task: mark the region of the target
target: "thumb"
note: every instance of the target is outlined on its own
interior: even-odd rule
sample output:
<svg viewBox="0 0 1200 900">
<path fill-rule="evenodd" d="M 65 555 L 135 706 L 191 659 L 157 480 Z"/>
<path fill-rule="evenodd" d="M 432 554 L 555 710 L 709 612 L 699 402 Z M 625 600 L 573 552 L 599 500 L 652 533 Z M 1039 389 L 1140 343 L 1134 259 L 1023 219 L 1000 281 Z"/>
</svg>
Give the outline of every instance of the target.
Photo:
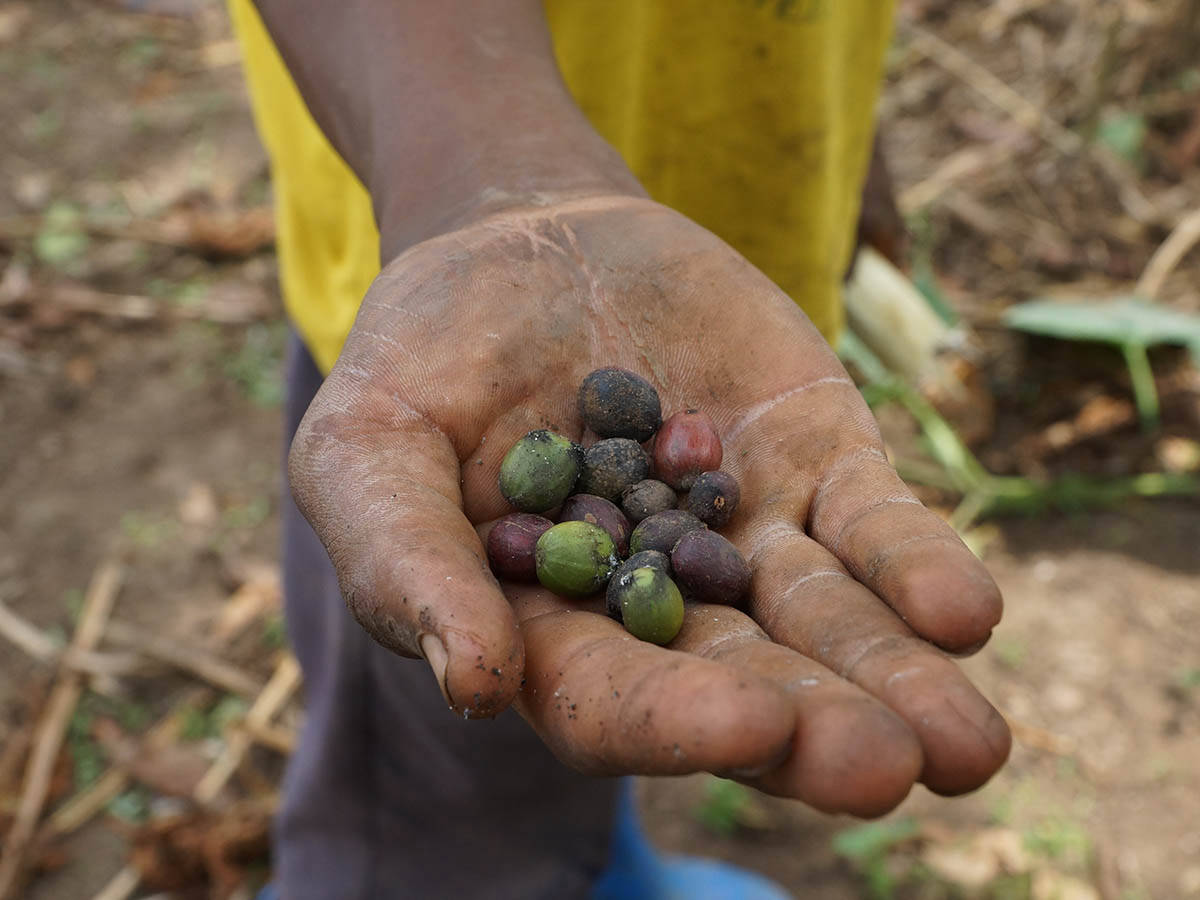
<svg viewBox="0 0 1200 900">
<path fill-rule="evenodd" d="M 343 385 L 332 377 L 325 382 L 300 425 L 289 454 L 289 477 L 296 502 L 328 551 L 350 612 L 377 642 L 401 655 L 426 658 L 450 707 L 467 718 L 494 716 L 507 707 L 519 689 L 524 663 L 523 647 L 515 615 L 488 567 L 482 542 L 462 510 L 459 459 L 448 438 L 422 415 L 398 405 L 396 397 L 364 397 L 362 384 Z"/>
</svg>

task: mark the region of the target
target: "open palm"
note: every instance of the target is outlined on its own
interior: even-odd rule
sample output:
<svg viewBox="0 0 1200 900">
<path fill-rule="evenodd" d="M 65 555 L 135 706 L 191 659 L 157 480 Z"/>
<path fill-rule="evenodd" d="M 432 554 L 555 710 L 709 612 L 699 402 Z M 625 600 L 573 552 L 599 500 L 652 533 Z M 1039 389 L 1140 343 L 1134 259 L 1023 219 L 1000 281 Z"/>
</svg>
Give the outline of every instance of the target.
<svg viewBox="0 0 1200 900">
<path fill-rule="evenodd" d="M 980 786 L 1005 761 L 1011 740 L 1003 721 L 945 654 L 979 647 L 999 619 L 1002 602 L 991 578 L 948 526 L 918 503 L 887 463 L 872 415 L 826 343 L 789 298 L 726 244 L 677 213 L 642 199 L 613 195 L 504 212 L 413 247 L 386 267 L 369 291 L 342 355 L 310 408 L 293 445 L 289 470 L 296 499 L 330 553 L 351 612 L 376 639 L 399 653 L 428 658 L 453 709 L 466 716 L 492 716 L 512 703 L 562 760 L 586 772 L 664 774 L 715 771 L 825 810 L 873 816 L 895 806 L 918 779 L 942 794 Z M 700 407 L 715 420 L 725 446 L 724 467 L 741 481 L 742 505 L 724 533 L 745 552 L 755 574 L 747 612 L 690 604 L 681 634 L 665 649 L 637 641 L 590 604 L 564 601 L 539 588 L 497 583 L 487 567 L 481 536 L 508 508 L 496 482 L 506 450 L 526 431 L 547 427 L 583 440 L 575 390 L 586 373 L 605 365 L 632 369 L 657 386 L 665 412 Z"/>
</svg>

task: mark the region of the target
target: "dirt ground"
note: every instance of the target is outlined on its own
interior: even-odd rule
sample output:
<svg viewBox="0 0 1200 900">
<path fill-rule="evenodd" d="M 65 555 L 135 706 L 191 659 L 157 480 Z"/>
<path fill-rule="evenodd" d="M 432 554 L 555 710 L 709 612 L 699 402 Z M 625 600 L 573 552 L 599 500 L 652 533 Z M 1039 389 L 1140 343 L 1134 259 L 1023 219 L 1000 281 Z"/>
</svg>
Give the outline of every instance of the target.
<svg viewBox="0 0 1200 900">
<path fill-rule="evenodd" d="M 118 559 L 123 573 L 112 620 L 217 655 L 257 687 L 279 670 L 281 631 L 273 571 L 278 533 L 282 324 L 264 207 L 270 194 L 221 4 L 210 0 L 0 2 L 0 174 L 0 602 L 56 643 L 69 641 L 98 566 Z M 1111 509 L 984 522 L 973 535 L 1006 596 L 1007 616 L 984 652 L 962 664 L 1014 726 L 1013 759 L 984 790 L 949 801 L 918 790 L 892 816 L 868 825 L 743 792 L 706 776 L 641 784 L 648 829 L 665 849 L 737 860 L 806 897 L 1139 899 L 1200 898 L 1200 499 L 1128 500 Z M 1044 291 L 1128 288 L 1169 230 L 1170 215 L 1200 205 L 1195 158 L 1200 155 L 1200 75 L 1195 56 L 1142 53 L 1107 94 L 1064 109 L 1060 85 L 1076 75 L 1052 51 L 1082 46 L 1073 60 L 1085 74 L 1104 61 L 1077 23 L 1087 3 L 994 3 L 987 14 L 933 1 L 901 4 L 921 33 L 901 29 L 882 111 L 902 203 L 951 178 L 913 208 L 915 271 L 936 270 L 945 296 L 978 331 L 994 412 L 975 449 L 993 471 L 1019 475 L 1078 470 L 1114 478 L 1171 465 L 1186 471 L 1200 430 L 1200 377 L 1183 354 L 1155 353 L 1165 420 L 1147 436 L 1128 414 L 1065 445 L 1045 436 L 1096 396 L 1127 405 L 1128 382 L 1116 353 L 1022 340 L 998 328 L 998 309 Z M 220 757 L 255 694 L 209 688 L 174 663 L 88 682 L 50 784 L 50 810 L 90 786 L 133 745 L 150 757 L 81 829 L 38 845 L 30 899 L 91 898 L 129 863 L 131 846 L 160 867 L 174 844 L 153 823 L 187 812 L 179 800 Z M 919 40 L 928 28 L 1068 123 L 1105 119 L 1130 96 L 1147 97 L 1145 159 L 1118 180 L 1094 164 L 1062 179 L 1062 157 L 979 91 L 978 72 L 952 73 Z M 16 814 L 24 749 L 58 670 L 6 641 L 0 654 L 0 827 Z M 261 740 L 222 796 L 270 798 L 283 757 Z M 243 896 L 265 876 L 253 839 L 223 837 L 226 885 Z M 1179 311 L 1200 310 L 1200 253 L 1193 252 L 1162 287 L 1161 300 Z M 1012 142 L 1008 158 L 954 176 L 944 162 L 986 141 Z M 1165 220 L 1129 228 L 1121 195 L 1131 185 L 1158 202 Z M 178 741 L 156 756 L 135 738 L 183 708 Z M 1147 41 L 1159 23 L 1150 7 L 1129 1 L 1132 31 L 1111 41 Z M 144 886 L 136 895 L 205 896 L 192 882 Z M 884 414 L 885 432 L 898 444 L 913 444 L 910 424 Z M 294 704 L 273 721 L 284 732 L 300 713 Z"/>
</svg>

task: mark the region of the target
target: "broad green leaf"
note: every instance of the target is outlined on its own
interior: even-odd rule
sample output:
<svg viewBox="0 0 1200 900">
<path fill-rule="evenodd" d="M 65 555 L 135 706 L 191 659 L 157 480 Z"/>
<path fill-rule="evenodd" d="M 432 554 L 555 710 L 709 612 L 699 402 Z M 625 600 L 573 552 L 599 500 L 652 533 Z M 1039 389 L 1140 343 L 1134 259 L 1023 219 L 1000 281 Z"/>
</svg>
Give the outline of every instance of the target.
<svg viewBox="0 0 1200 900">
<path fill-rule="evenodd" d="M 1200 315 L 1170 309 L 1132 295 L 1077 302 L 1070 302 L 1040 298 L 1011 307 L 1006 313 L 1005 322 L 1012 329 L 1068 340 L 1104 342 L 1124 346 L 1129 345 L 1152 346 L 1158 344 L 1186 345 L 1200 365 Z"/>
</svg>

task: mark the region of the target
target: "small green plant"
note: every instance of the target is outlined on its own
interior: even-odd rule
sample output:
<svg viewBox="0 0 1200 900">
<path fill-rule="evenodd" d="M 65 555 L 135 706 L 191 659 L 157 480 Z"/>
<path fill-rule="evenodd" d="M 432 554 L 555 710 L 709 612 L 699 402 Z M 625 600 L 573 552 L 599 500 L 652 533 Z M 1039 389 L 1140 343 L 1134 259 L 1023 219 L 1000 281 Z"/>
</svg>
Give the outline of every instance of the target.
<svg viewBox="0 0 1200 900">
<path fill-rule="evenodd" d="M 109 814 L 123 821 L 133 824 L 142 824 L 149 818 L 150 806 L 150 794 L 145 788 L 138 786 L 119 794 L 109 802 L 106 808 Z"/>
<path fill-rule="evenodd" d="M 1193 667 L 1180 672 L 1177 678 L 1178 685 L 1185 690 L 1194 690 L 1200 688 L 1200 667 Z"/>
<path fill-rule="evenodd" d="M 270 517 L 271 509 L 271 499 L 266 496 L 257 496 L 244 503 L 232 505 L 222 512 L 222 525 L 229 530 L 247 530 L 259 527 Z"/>
<path fill-rule="evenodd" d="M 1105 116 L 1098 125 L 1096 133 L 1096 140 L 1117 155 L 1135 166 L 1140 167 L 1144 161 L 1143 148 L 1148 131 L 1148 127 L 1144 116 L 1136 112 L 1120 111 Z"/>
<path fill-rule="evenodd" d="M 184 741 L 198 741 L 221 737 L 230 723 L 243 717 L 248 709 L 246 702 L 240 698 L 232 695 L 226 695 L 209 708 L 190 707 L 185 710 L 180 735 Z"/>
<path fill-rule="evenodd" d="M 832 845 L 834 852 L 839 856 L 847 859 L 866 880 L 869 896 L 875 900 L 890 900 L 894 895 L 899 881 L 889 865 L 889 857 L 895 849 L 916 837 L 921 828 L 915 819 L 906 818 L 893 821 L 871 822 L 849 828 L 834 835 Z"/>
<path fill-rule="evenodd" d="M 282 404 L 283 394 L 282 361 L 286 335 L 286 327 L 278 323 L 268 325 L 259 323 L 246 329 L 242 345 L 223 365 L 226 376 L 233 380 L 251 401 L 264 408 L 273 408 Z"/>
<path fill-rule="evenodd" d="M 263 621 L 261 635 L 261 642 L 264 647 L 274 650 L 281 649 L 287 645 L 287 636 L 285 623 L 282 614 L 275 613 L 267 616 Z"/>
<path fill-rule="evenodd" d="M 90 241 L 84 228 L 82 215 L 76 207 L 67 202 L 56 202 L 48 208 L 42 220 L 41 227 L 34 239 L 33 248 L 36 258 L 44 264 L 68 271 L 76 268 L 89 247 Z"/>
<path fill-rule="evenodd" d="M 718 834 L 727 836 L 736 832 L 742 825 L 753 802 L 752 792 L 744 786 L 736 782 L 714 776 L 707 780 L 704 787 L 704 797 L 694 812 L 695 819 L 705 827 Z"/>
<path fill-rule="evenodd" d="M 1098 479 L 1069 474 L 1044 482 L 1018 476 L 999 476 L 989 473 L 925 396 L 902 379 L 890 372 L 870 349 L 848 330 L 838 348 L 842 359 L 854 366 L 866 381 L 861 393 L 873 409 L 885 403 L 897 403 L 909 413 L 922 432 L 927 451 L 936 465 L 901 458 L 896 461 L 896 470 L 907 480 L 962 495 L 949 523 L 961 533 L 982 517 L 1018 514 L 1031 515 L 1054 509 L 1070 512 L 1118 504 L 1131 497 L 1200 496 L 1200 476 L 1168 473 L 1147 473 L 1125 477 Z M 1196 343 L 1191 350 L 1200 359 L 1200 317 L 1196 317 Z"/>
<path fill-rule="evenodd" d="M 84 590 L 77 587 L 73 587 L 64 591 L 62 599 L 64 605 L 73 624 L 77 623 L 82 611 L 85 594 Z"/>
<path fill-rule="evenodd" d="M 1024 843 L 1029 851 L 1054 861 L 1060 866 L 1079 872 L 1086 871 L 1090 863 L 1092 852 L 1092 841 L 1084 827 L 1076 822 L 1064 819 L 1046 819 L 1024 833 Z"/>
<path fill-rule="evenodd" d="M 151 37 L 142 36 L 137 38 L 124 48 L 118 57 L 118 64 L 123 67 L 139 71 L 151 68 L 163 57 L 163 48 L 161 44 Z"/>
<path fill-rule="evenodd" d="M 1027 657 L 1029 648 L 1026 643 L 1016 638 L 998 638 L 992 642 L 991 651 L 1005 667 L 1014 671 L 1019 669 Z"/>
<path fill-rule="evenodd" d="M 135 510 L 130 510 L 122 515 L 119 523 L 122 532 L 133 544 L 146 549 L 156 548 L 174 537 L 178 529 L 178 523 L 164 516 Z"/>
<path fill-rule="evenodd" d="M 103 754 L 91 735 L 94 718 L 93 704 L 89 702 L 93 695 L 88 694 L 82 699 L 71 719 L 67 731 L 66 742 L 72 763 L 73 783 L 77 790 L 82 790 L 97 780 L 104 770 L 105 762 Z"/>
</svg>

